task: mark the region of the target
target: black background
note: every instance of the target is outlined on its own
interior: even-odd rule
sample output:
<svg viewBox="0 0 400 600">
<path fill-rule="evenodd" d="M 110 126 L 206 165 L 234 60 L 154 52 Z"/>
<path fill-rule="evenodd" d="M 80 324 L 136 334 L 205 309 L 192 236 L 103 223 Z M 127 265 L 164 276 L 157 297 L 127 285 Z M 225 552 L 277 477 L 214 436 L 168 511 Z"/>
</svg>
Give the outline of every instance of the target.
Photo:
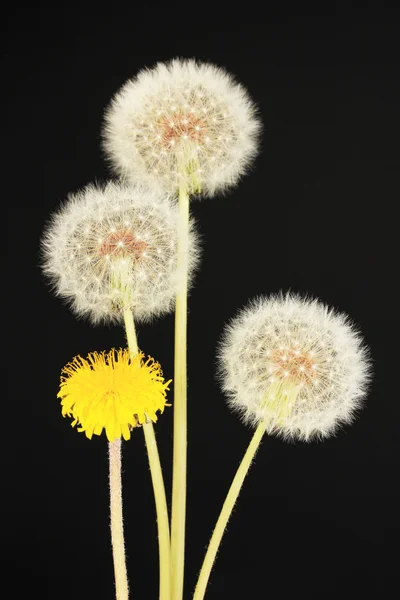
<svg viewBox="0 0 400 600">
<path fill-rule="evenodd" d="M 226 196 L 192 202 L 191 209 L 203 238 L 203 261 L 191 295 L 188 334 L 189 414 L 187 542 L 185 600 L 190 598 L 211 531 L 234 473 L 252 435 L 227 408 L 215 378 L 215 347 L 224 325 L 252 296 L 290 289 L 318 297 L 350 315 L 362 330 L 374 358 L 374 379 L 364 410 L 354 425 L 323 443 L 289 444 L 266 436 L 248 477 L 219 552 L 206 596 L 207 600 L 226 598 L 318 598 L 389 597 L 397 585 L 399 440 L 398 335 L 398 219 L 400 151 L 399 17 L 385 2 L 354 2 L 322 3 L 319 9 L 303 3 L 265 12 L 242 5 L 227 12 L 200 4 L 136 6 L 135 2 L 99 6 L 40 3 L 35 7 L 11 9 L 3 25 L 6 30 L 3 125 L 7 152 L 3 205 L 9 205 L 9 279 L 4 284 L 15 319 L 5 312 L 4 328 L 11 323 L 9 416 L 2 423 L 11 438 L 1 455 L 6 467 L 3 498 L 12 500 L 3 513 L 3 552 L 15 591 L 8 598 L 37 597 L 56 599 L 113 598 L 113 569 L 108 527 L 107 446 L 105 436 L 89 441 L 63 420 L 56 397 L 61 367 L 76 354 L 125 344 L 121 328 L 94 327 L 77 319 L 49 291 L 38 267 L 39 240 L 46 219 L 70 191 L 111 176 L 99 146 L 103 110 L 116 90 L 140 69 L 177 56 L 215 62 L 237 76 L 258 104 L 264 124 L 263 147 L 251 173 Z M 155 512 L 142 432 L 138 430 L 124 447 L 124 511 L 131 598 L 158 598 L 158 565 Z M 168 378 L 173 375 L 173 319 L 173 314 L 139 330 L 139 346 L 159 359 Z M 168 409 L 155 426 L 169 495 L 171 483 L 172 409 Z"/>
</svg>

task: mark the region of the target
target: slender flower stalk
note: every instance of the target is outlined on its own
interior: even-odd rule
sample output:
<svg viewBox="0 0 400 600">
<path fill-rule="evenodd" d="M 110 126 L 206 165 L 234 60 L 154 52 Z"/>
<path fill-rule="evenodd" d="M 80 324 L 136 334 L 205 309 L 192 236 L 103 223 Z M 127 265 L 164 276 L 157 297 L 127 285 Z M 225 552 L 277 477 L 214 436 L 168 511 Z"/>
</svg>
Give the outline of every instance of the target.
<svg viewBox="0 0 400 600">
<path fill-rule="evenodd" d="M 265 424 L 260 422 L 255 431 L 253 437 L 239 466 L 231 485 L 215 527 L 208 547 L 199 576 L 193 598 L 193 600 L 203 600 L 211 571 L 227 524 L 242 487 L 245 478 L 248 472 L 263 437 L 265 430 Z"/>
<path fill-rule="evenodd" d="M 172 599 L 180 600 L 183 596 L 185 547 L 186 492 L 187 484 L 187 345 L 187 309 L 188 263 L 189 209 L 189 196 L 185 188 L 181 186 L 179 196 L 180 225 L 178 247 L 178 268 L 180 272 L 179 285 L 176 298 L 175 329 L 174 410 L 173 468 L 172 505 L 171 531 Z"/>
<path fill-rule="evenodd" d="M 170 541 L 169 518 L 164 483 L 154 429 L 152 423 L 150 422 L 143 425 L 143 429 L 148 456 L 154 494 L 156 507 L 159 547 L 159 600 L 170 600 L 171 596 L 171 571 L 170 548 Z"/>
<path fill-rule="evenodd" d="M 159 543 L 159 575 L 160 579 L 159 590 L 159 600 L 170 600 L 170 580 L 171 572 L 170 549 L 170 536 L 168 514 L 164 482 L 162 472 L 156 440 L 152 422 L 149 421 L 143 424 L 143 429 L 148 456 L 151 475 L 155 499 L 157 519 Z M 124 319 L 126 334 L 128 345 L 131 355 L 135 355 L 139 352 L 132 310 L 124 309 Z"/>
<path fill-rule="evenodd" d="M 116 600 L 128 600 L 129 593 L 127 576 L 123 525 L 122 494 L 121 465 L 121 438 L 109 443 L 109 474 L 110 496 L 110 523 L 115 580 Z"/>
<path fill-rule="evenodd" d="M 125 331 L 127 339 L 129 350 L 133 356 L 139 353 L 139 348 L 138 348 L 136 331 L 132 311 L 129 309 L 124 309 L 124 317 Z"/>
</svg>

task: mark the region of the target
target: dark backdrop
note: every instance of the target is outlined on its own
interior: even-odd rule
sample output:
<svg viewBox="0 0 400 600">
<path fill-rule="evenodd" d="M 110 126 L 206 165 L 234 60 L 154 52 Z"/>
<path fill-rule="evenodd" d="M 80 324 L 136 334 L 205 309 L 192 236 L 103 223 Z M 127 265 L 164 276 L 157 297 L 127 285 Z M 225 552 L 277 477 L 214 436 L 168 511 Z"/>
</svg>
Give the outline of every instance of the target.
<svg viewBox="0 0 400 600">
<path fill-rule="evenodd" d="M 190 598 L 208 540 L 234 472 L 252 435 L 227 408 L 215 378 L 215 348 L 224 324 L 252 297 L 288 289 L 313 295 L 347 313 L 356 321 L 372 350 L 375 376 L 365 408 L 354 425 L 321 444 L 290 444 L 266 437 L 249 475 L 223 541 L 206 598 L 322 598 L 389 597 L 397 584 L 399 427 L 398 352 L 398 215 L 400 157 L 398 16 L 383 3 L 322 3 L 317 11 L 305 3 L 262 14 L 256 9 L 230 7 L 234 24 L 215 8 L 192 4 L 137 7 L 135 3 L 109 3 L 106 9 L 84 4 L 55 6 L 45 2 L 33 7 L 11 9 L 2 27 L 6 30 L 3 127 L 6 131 L 7 163 L 3 204 L 9 205 L 9 275 L 3 296 L 9 297 L 14 320 L 5 313 L 4 328 L 11 322 L 9 415 L 2 424 L 11 437 L 1 456 L 6 468 L 3 499 L 11 499 L 3 513 L 3 552 L 16 592 L 6 597 L 65 599 L 113 598 L 113 569 L 108 527 L 107 444 L 104 437 L 87 440 L 62 419 L 56 395 L 61 367 L 76 354 L 125 344 L 121 328 L 94 327 L 77 319 L 49 291 L 38 267 L 38 244 L 45 220 L 69 192 L 110 176 L 99 146 L 103 109 L 121 85 L 143 67 L 177 56 L 215 62 L 237 76 L 258 104 L 264 124 L 263 149 L 251 173 L 226 196 L 192 202 L 191 209 L 203 237 L 203 260 L 190 300 L 189 329 L 189 416 L 187 546 L 185 600 Z M 132 598 L 157 598 L 158 574 L 155 510 L 142 433 L 139 429 L 124 447 L 124 501 L 126 538 Z M 167 377 L 173 374 L 173 315 L 138 329 L 140 347 L 160 359 Z M 170 408 L 155 426 L 169 494 L 171 481 L 172 412 Z"/>
</svg>

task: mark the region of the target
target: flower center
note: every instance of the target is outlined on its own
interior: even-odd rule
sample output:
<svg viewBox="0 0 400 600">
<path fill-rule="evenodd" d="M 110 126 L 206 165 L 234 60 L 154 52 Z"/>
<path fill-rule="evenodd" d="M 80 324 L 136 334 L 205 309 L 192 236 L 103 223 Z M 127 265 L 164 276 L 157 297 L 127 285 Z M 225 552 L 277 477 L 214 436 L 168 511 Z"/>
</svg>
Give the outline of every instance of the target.
<svg viewBox="0 0 400 600">
<path fill-rule="evenodd" d="M 122 229 L 118 231 L 109 233 L 102 242 L 98 253 L 102 256 L 109 256 L 114 258 L 118 258 L 126 256 L 132 257 L 136 261 L 138 260 L 147 246 L 146 242 L 136 239 L 131 231 Z"/>
<path fill-rule="evenodd" d="M 193 114 L 186 114 L 182 112 L 177 112 L 158 120 L 156 125 L 158 132 L 160 144 L 165 148 L 169 149 L 179 142 L 187 140 L 198 143 L 202 141 L 206 132 L 206 122 Z"/>
<path fill-rule="evenodd" d="M 273 366 L 273 373 L 280 379 L 289 379 L 296 385 L 302 384 L 309 385 L 317 376 L 317 366 L 310 352 L 303 352 L 294 348 L 283 348 L 275 351 L 269 358 Z"/>
</svg>

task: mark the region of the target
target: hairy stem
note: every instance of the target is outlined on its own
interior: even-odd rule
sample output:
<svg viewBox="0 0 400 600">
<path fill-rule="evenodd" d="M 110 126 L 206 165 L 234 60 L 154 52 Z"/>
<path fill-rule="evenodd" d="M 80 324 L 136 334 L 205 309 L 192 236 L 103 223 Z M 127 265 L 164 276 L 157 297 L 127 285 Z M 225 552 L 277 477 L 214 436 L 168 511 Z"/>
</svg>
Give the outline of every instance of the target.
<svg viewBox="0 0 400 600">
<path fill-rule="evenodd" d="M 181 279 L 176 298 L 175 323 L 174 395 L 174 423 L 173 446 L 173 473 L 172 496 L 171 536 L 172 593 L 172 600 L 182 600 L 184 579 L 186 499 L 187 443 L 187 313 L 188 249 L 189 217 L 189 197 L 186 189 L 181 188 L 179 195 L 180 224 L 178 254 L 178 267 L 181 272 Z"/>
<path fill-rule="evenodd" d="M 236 473 L 227 495 L 215 527 L 209 544 L 199 576 L 193 598 L 193 600 L 203 600 L 211 571 L 227 524 L 238 497 L 245 478 L 253 460 L 265 431 L 265 424 L 261 421 L 256 430 Z"/>
<path fill-rule="evenodd" d="M 126 566 L 123 524 L 122 499 L 121 462 L 121 438 L 109 443 L 109 474 L 110 496 L 110 507 L 111 535 L 113 556 L 115 580 L 116 596 L 116 600 L 128 600 L 128 586 Z"/>
<path fill-rule="evenodd" d="M 153 426 L 151 421 L 143 424 L 143 429 L 148 456 L 155 500 L 157 519 L 159 547 L 159 576 L 160 580 L 159 591 L 159 600 L 170 600 L 171 580 L 170 537 L 168 513 L 163 475 Z M 129 349 L 132 355 L 138 354 L 139 350 L 138 347 L 133 315 L 131 310 L 124 310 L 124 316 L 126 335 Z"/>
</svg>

